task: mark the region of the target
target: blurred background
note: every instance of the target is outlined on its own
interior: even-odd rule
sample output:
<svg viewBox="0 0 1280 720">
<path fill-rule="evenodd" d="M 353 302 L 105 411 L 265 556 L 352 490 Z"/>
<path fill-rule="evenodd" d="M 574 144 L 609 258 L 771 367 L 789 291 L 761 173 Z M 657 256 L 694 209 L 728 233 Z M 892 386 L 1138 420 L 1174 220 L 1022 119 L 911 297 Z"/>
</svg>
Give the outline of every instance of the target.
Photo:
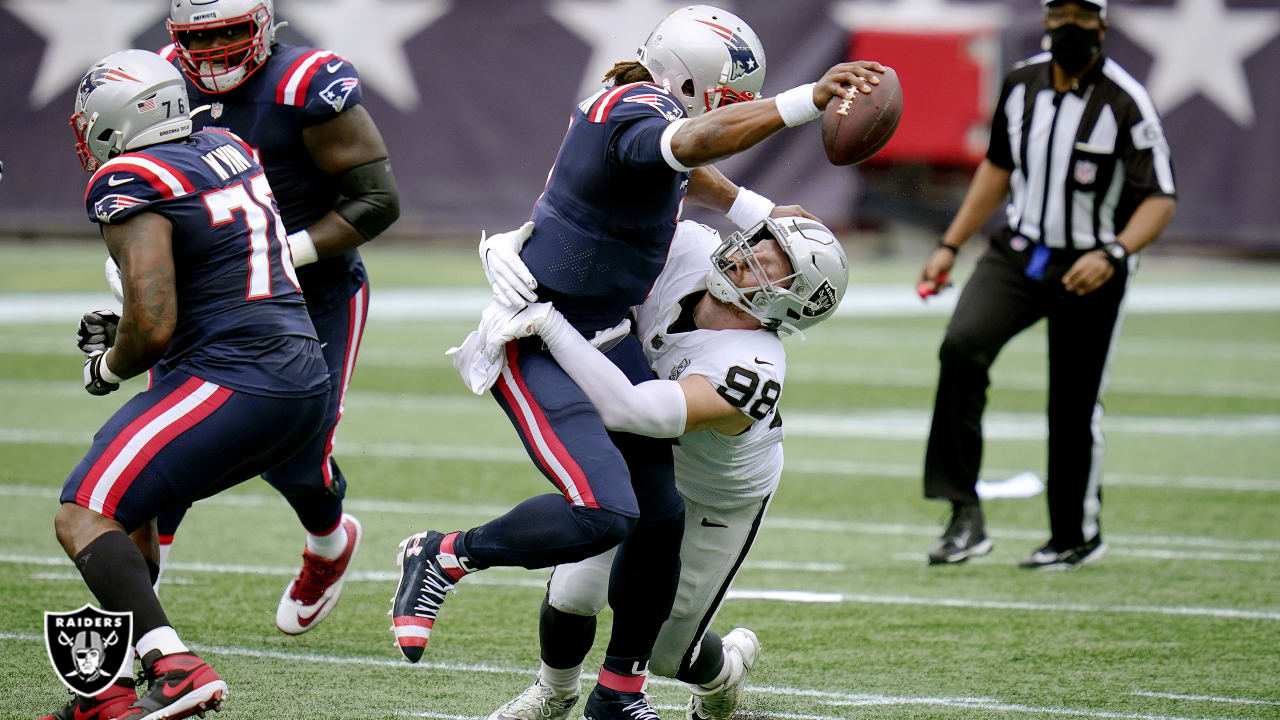
<svg viewBox="0 0 1280 720">
<path fill-rule="evenodd" d="M 554 159 L 571 105 L 594 90 L 612 62 L 629 58 L 663 14 L 684 4 L 657 0 L 276 0 L 277 16 L 290 23 L 279 39 L 332 49 L 356 64 L 363 78 L 365 102 L 387 140 L 404 203 L 391 237 L 473 238 L 480 228 L 505 229 L 526 219 Z M 782 134 L 720 167 L 731 177 L 781 202 L 799 202 L 839 230 L 860 230 L 851 242 L 878 254 L 911 248 L 912 242 L 933 242 L 949 220 L 987 143 L 988 126 L 1000 79 L 1013 62 L 1039 51 L 1041 12 L 1039 0 L 736 0 L 725 4 L 752 24 L 767 49 L 766 95 L 818 78 L 828 66 L 848 58 L 874 59 L 895 67 L 904 84 L 905 114 L 895 137 L 875 159 L 856 168 L 830 166 L 823 156 L 817 124 Z M 1155 251 L 1280 256 L 1280 171 L 1280 7 L 1275 0 L 1121 0 L 1113 3 L 1104 50 L 1147 86 L 1162 116 L 1175 159 L 1179 193 L 1178 217 Z M 51 235 L 92 237 L 93 229 L 81 208 L 84 178 L 75 161 L 68 122 L 77 82 L 91 61 L 123 47 L 159 48 L 167 43 L 164 0 L 3 0 L 0 4 L 0 89 L 0 156 L 6 174 L 0 185 L 0 236 L 32 239 Z"/>
</svg>

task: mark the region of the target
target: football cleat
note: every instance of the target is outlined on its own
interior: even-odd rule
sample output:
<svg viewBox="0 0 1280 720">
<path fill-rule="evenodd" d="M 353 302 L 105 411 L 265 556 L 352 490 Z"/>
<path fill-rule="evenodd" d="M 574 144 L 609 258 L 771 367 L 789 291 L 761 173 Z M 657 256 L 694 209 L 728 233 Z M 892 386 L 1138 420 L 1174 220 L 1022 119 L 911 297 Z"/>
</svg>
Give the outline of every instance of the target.
<svg viewBox="0 0 1280 720">
<path fill-rule="evenodd" d="M 584 710 L 584 720 L 661 720 L 660 716 L 650 705 L 648 695 L 643 692 L 623 692 L 597 685 L 587 700 Z"/>
<path fill-rule="evenodd" d="M 138 699 L 135 689 L 135 681 L 131 678 L 118 678 L 114 683 L 101 693 L 91 697 L 74 694 L 72 700 L 64 707 L 41 719 L 42 720 L 111 720 L 120 716 Z"/>
<path fill-rule="evenodd" d="M 1052 571 L 1065 570 L 1072 570 L 1101 560 L 1108 550 L 1108 546 L 1098 535 L 1082 545 L 1060 551 L 1056 550 L 1050 541 L 1037 549 L 1020 562 L 1021 568 Z"/>
<path fill-rule="evenodd" d="M 761 646 L 754 632 L 745 628 L 735 628 L 722 639 L 724 662 L 731 664 L 729 677 L 719 686 L 710 690 L 698 685 L 689 685 L 692 692 L 686 715 L 687 720 L 729 720 L 742 705 L 746 690 L 746 679 L 759 655 Z"/>
<path fill-rule="evenodd" d="M 578 693 L 564 694 L 538 680 L 519 695 L 506 703 L 488 716 L 487 720 L 567 720 L 572 709 L 579 697 Z"/>
<path fill-rule="evenodd" d="M 396 561 L 401 571 L 396 593 L 391 602 L 392 629 L 398 646 L 404 658 L 412 663 L 418 662 L 424 651 L 436 618 L 447 593 L 454 589 L 454 583 L 469 571 L 453 552 L 453 543 L 458 533 L 445 534 L 430 530 L 408 537 L 400 543 Z"/>
<path fill-rule="evenodd" d="M 276 627 L 285 634 L 298 635 L 306 632 L 322 621 L 336 606 L 342 591 L 344 577 L 361 541 L 363 527 L 354 516 L 343 513 L 341 521 L 347 535 L 347 546 L 338 558 L 331 560 L 317 556 L 304 549 L 302 554 L 303 564 L 299 573 L 286 587 L 278 605 L 276 616 Z"/>
<path fill-rule="evenodd" d="M 208 664 L 190 652 L 161 655 L 157 649 L 142 657 L 144 676 L 150 683 L 147 693 L 141 696 L 122 714 L 115 716 L 116 720 L 177 720 L 195 715 L 203 717 L 206 712 L 218 711 L 227 694 L 227 685 Z"/>
<path fill-rule="evenodd" d="M 984 521 L 980 505 L 955 503 L 953 507 L 951 519 L 945 531 L 928 553 L 929 565 L 962 563 L 971 557 L 976 557 L 988 554 L 993 546 L 991 539 L 985 534 Z"/>
</svg>

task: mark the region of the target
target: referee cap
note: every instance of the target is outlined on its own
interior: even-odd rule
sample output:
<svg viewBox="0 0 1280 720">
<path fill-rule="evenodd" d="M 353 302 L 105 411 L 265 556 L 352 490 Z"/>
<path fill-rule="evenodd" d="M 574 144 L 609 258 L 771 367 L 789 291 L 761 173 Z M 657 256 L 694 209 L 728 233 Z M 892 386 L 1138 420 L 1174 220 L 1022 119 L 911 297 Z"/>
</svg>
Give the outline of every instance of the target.
<svg viewBox="0 0 1280 720">
<path fill-rule="evenodd" d="M 1092 5 L 1098 9 L 1100 17 L 1104 20 L 1106 19 L 1108 0 L 1073 0 L 1083 5 Z M 1042 6 L 1047 7 L 1051 5 L 1059 4 L 1067 0 L 1042 0 Z"/>
</svg>

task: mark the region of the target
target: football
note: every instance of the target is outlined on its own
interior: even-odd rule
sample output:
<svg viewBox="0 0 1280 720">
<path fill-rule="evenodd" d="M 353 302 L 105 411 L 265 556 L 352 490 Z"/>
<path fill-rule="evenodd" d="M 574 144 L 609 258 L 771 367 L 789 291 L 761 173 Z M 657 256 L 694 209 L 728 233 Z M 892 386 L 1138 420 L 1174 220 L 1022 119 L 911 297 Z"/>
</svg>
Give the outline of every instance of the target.
<svg viewBox="0 0 1280 720">
<path fill-rule="evenodd" d="M 903 108 L 902 89 L 896 73 L 891 67 L 880 75 L 880 83 L 873 85 L 871 93 L 856 92 L 853 99 L 832 98 L 825 109 L 821 122 L 823 144 L 829 161 L 837 166 L 860 163 L 871 157 L 889 141 L 898 126 Z"/>
</svg>

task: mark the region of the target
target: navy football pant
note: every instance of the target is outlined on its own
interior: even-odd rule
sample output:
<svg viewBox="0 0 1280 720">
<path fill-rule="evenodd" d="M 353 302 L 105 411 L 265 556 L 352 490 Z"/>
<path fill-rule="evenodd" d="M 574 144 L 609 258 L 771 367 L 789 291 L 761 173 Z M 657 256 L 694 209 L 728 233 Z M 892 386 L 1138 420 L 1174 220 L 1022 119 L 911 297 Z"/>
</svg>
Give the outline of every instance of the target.
<svg viewBox="0 0 1280 720">
<path fill-rule="evenodd" d="M 324 394 L 306 398 L 275 398 L 234 391 L 176 369 L 122 406 L 98 431 L 88 452 L 67 478 L 59 500 L 74 503 L 117 521 L 130 533 L 170 507 L 186 505 L 254 477 L 295 454 L 300 446 L 322 426 L 326 401 Z"/>
<path fill-rule="evenodd" d="M 618 658 L 647 661 L 660 627 L 672 608 L 679 577 L 679 551 L 683 528 L 683 503 L 675 489 L 671 440 L 608 432 L 591 402 L 534 337 L 507 344 L 507 364 L 492 392 L 511 420 L 533 462 L 561 494 L 533 497 L 502 517 L 466 533 L 466 552 L 482 567 L 501 565 L 534 568 L 581 560 L 619 545 L 608 594 L 616 616 L 605 667 Z M 654 378 L 637 337 L 630 335 L 604 354 L 636 384 Z M 631 661 L 614 671 L 630 672 Z"/>
<path fill-rule="evenodd" d="M 346 305 L 338 305 L 325 310 L 311 312 L 311 318 L 321 343 L 331 382 L 323 425 L 296 454 L 263 475 L 264 479 L 283 495 L 293 508 L 304 528 L 314 534 L 325 534 L 333 530 L 341 520 L 346 481 L 336 462 L 331 456 L 335 434 L 343 411 L 343 401 L 355 364 L 367 316 L 369 286 L 366 282 Z M 158 522 L 158 533 L 163 544 L 171 541 L 189 505 L 176 507 L 162 514 Z"/>
</svg>

